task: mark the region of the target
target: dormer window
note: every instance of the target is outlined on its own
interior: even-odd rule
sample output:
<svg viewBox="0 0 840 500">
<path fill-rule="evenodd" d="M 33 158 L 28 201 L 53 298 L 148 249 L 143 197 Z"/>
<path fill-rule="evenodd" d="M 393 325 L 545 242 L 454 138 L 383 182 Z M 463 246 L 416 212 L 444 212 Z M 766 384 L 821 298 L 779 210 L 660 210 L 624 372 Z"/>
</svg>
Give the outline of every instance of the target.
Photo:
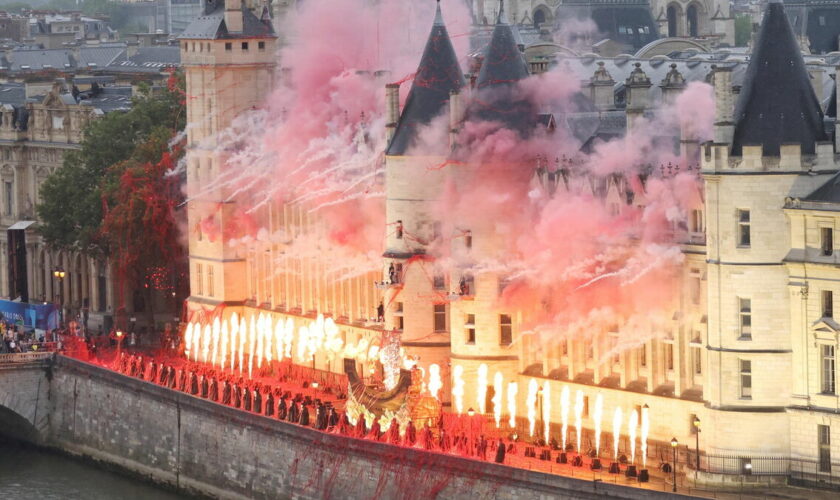
<svg viewBox="0 0 840 500">
<path fill-rule="evenodd" d="M 258 43 L 258 50 L 262 51 L 265 50 L 265 42 L 261 41 L 259 42 Z"/>
<path fill-rule="evenodd" d="M 225 51 L 232 51 L 232 43 L 230 42 L 226 42 L 225 45 Z"/>
<path fill-rule="evenodd" d="M 241 45 L 241 47 L 243 51 L 247 51 L 249 48 L 249 43 L 247 42 L 242 42 Z"/>
<path fill-rule="evenodd" d="M 833 228 L 827 227 L 823 227 L 821 230 L 821 252 L 823 256 L 832 256 L 834 251 L 833 246 Z"/>
</svg>

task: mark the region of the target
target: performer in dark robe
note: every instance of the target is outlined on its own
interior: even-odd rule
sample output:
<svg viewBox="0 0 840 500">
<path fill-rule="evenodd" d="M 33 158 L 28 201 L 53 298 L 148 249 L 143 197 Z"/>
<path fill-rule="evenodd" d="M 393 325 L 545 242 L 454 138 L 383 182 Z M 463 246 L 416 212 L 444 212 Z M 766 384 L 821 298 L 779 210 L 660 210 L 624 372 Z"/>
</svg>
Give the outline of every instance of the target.
<svg viewBox="0 0 840 500">
<path fill-rule="evenodd" d="M 328 412 L 328 429 L 334 428 L 338 425 L 339 421 L 339 417 L 337 413 L 334 408 L 330 404 Z"/>
<path fill-rule="evenodd" d="M 230 405 L 231 401 L 231 388 L 227 380 L 223 379 L 222 383 L 221 396 L 221 402 L 226 405 Z"/>
<path fill-rule="evenodd" d="M 236 408 L 241 408 L 242 402 L 242 391 L 240 386 L 236 383 L 234 383 L 232 393 L 233 391 L 233 406 Z"/>
<path fill-rule="evenodd" d="M 396 418 L 392 418 L 388 432 L 388 437 L 387 442 L 391 444 L 399 444 L 400 440 L 399 425 Z"/>
<path fill-rule="evenodd" d="M 268 392 L 265 398 L 265 416 L 270 417 L 274 415 L 275 404 L 274 395 L 270 392 Z"/>
<path fill-rule="evenodd" d="M 338 423 L 335 430 L 338 434 L 343 435 L 349 435 L 353 431 L 347 415 L 345 411 L 338 420 Z"/>
<path fill-rule="evenodd" d="M 382 433 L 380 424 L 377 418 L 373 423 L 369 432 L 366 437 L 369 439 L 377 441 L 381 439 Z"/>
<path fill-rule="evenodd" d="M 499 440 L 495 458 L 495 462 L 498 463 L 504 463 L 505 455 L 505 446 L 502 440 L 500 438 Z"/>
<path fill-rule="evenodd" d="M 300 403 L 292 402 L 290 405 L 288 415 L 288 421 L 292 423 L 298 423 L 300 418 Z"/>
<path fill-rule="evenodd" d="M 310 422 L 310 416 L 308 408 L 306 405 L 301 405 L 300 418 L 299 424 L 303 426 L 309 426 Z"/>
<path fill-rule="evenodd" d="M 195 373 L 191 371 L 189 374 L 189 390 L 188 392 L 192 395 L 197 395 L 199 392 L 199 383 L 198 378 Z"/>
<path fill-rule="evenodd" d="M 432 450 L 433 446 L 433 436 L 428 421 L 426 423 L 421 431 L 420 437 L 420 441 L 422 445 L 425 450 Z"/>
<path fill-rule="evenodd" d="M 367 433 L 366 424 L 364 416 L 360 415 L 358 419 L 357 423 L 355 427 L 355 437 L 364 438 Z"/>
<path fill-rule="evenodd" d="M 162 364 L 164 363 L 160 363 L 158 370 L 156 381 L 159 385 L 164 385 L 165 381 L 166 369 L 167 367 Z"/>
<path fill-rule="evenodd" d="M 277 418 L 280 420 L 285 420 L 287 416 L 287 405 L 286 400 L 285 398 L 281 398 L 279 403 L 278 405 L 278 409 Z"/>
<path fill-rule="evenodd" d="M 467 455 L 467 443 L 466 436 L 463 432 L 460 437 L 456 436 L 456 441 L 455 446 L 458 452 L 462 455 Z"/>
<path fill-rule="evenodd" d="M 416 441 L 416 429 L 413 423 L 413 421 L 409 420 L 406 430 L 405 437 L 405 446 L 413 446 Z"/>
<path fill-rule="evenodd" d="M 170 366 L 169 369 L 167 386 L 171 389 L 175 389 L 177 381 L 177 373 L 174 367 Z"/>
<path fill-rule="evenodd" d="M 207 399 L 209 390 L 209 378 L 203 371 L 200 377 L 200 396 Z"/>
<path fill-rule="evenodd" d="M 257 387 L 252 389 L 253 407 L 252 411 L 255 413 L 262 413 L 262 396 Z"/>
<path fill-rule="evenodd" d="M 252 391 L 250 385 L 243 387 L 243 409 L 247 411 L 251 411 L 252 407 Z"/>
<path fill-rule="evenodd" d="M 444 429 L 441 429 L 439 439 L 439 447 L 442 452 L 448 452 L 451 447 L 451 440 L 449 436 Z"/>
<path fill-rule="evenodd" d="M 218 402 L 219 396 L 218 383 L 216 377 L 212 377 L 210 381 L 208 392 L 208 398 L 214 402 Z"/>
<path fill-rule="evenodd" d="M 319 430 L 325 430 L 327 427 L 327 419 L 326 408 L 323 403 L 319 403 L 316 410 L 316 428 Z"/>
</svg>

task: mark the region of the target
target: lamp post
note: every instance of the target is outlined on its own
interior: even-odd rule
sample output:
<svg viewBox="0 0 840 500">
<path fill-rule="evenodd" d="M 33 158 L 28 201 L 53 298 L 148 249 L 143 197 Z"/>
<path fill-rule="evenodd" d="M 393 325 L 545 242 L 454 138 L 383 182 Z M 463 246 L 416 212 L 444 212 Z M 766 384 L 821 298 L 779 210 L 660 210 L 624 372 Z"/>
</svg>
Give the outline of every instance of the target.
<svg viewBox="0 0 840 500">
<path fill-rule="evenodd" d="M 63 280 L 66 276 L 66 272 L 60 267 L 53 270 L 53 275 L 58 282 L 58 288 L 59 310 L 59 326 L 63 326 Z"/>
<path fill-rule="evenodd" d="M 121 352 L 121 345 L 124 335 L 122 331 L 123 330 L 117 330 L 115 333 L 116 338 L 118 346 L 118 349 L 116 359 L 119 360 Z"/>
<path fill-rule="evenodd" d="M 475 441 L 474 434 L 474 419 L 475 411 L 471 406 L 467 412 L 468 416 L 469 430 L 469 448 L 468 453 L 473 456 L 473 450 L 475 449 L 474 442 Z"/>
<path fill-rule="evenodd" d="M 693 423 L 695 429 L 696 447 L 696 470 L 699 471 L 700 467 L 699 444 L 699 434 L 701 430 L 700 427 L 701 423 L 699 418 L 695 416 Z"/>
<path fill-rule="evenodd" d="M 678 442 L 676 438 L 672 438 L 671 442 L 670 442 L 673 449 L 673 465 L 672 469 L 673 475 L 673 492 L 677 491 L 676 467 L 677 463 L 677 450 Z"/>
</svg>

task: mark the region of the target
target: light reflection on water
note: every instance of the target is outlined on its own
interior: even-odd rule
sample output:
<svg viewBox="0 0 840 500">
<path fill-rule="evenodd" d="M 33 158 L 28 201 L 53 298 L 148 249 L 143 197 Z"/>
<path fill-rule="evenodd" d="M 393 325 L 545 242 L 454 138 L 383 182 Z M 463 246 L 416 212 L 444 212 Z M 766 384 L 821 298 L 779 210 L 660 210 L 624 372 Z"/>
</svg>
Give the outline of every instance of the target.
<svg viewBox="0 0 840 500">
<path fill-rule="evenodd" d="M 185 498 L 174 493 L 157 488 L 152 485 L 97 468 L 90 464 L 47 452 L 5 441 L 0 438 L 0 500 L 62 500 L 69 499 L 102 500 L 118 499 L 123 500 L 170 500 Z"/>
</svg>

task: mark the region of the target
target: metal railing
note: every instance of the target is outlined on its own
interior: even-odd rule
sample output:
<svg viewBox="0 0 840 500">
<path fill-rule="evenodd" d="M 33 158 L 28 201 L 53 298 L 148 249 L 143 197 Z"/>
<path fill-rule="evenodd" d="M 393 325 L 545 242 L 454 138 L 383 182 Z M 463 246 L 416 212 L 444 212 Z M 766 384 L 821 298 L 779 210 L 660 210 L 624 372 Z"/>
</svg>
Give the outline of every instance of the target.
<svg viewBox="0 0 840 500">
<path fill-rule="evenodd" d="M 840 489 L 840 462 L 834 461 L 823 461 L 797 458 L 741 455 L 707 455 L 700 453 L 699 471 L 715 474 L 744 476 L 745 478 L 757 476 L 762 477 L 774 476 L 787 478 L 789 484 L 796 485 L 836 489 Z M 697 459 L 696 453 L 689 453 L 687 462 L 689 470 L 696 469 Z"/>
<path fill-rule="evenodd" d="M 45 351 L 41 352 L 12 353 L 4 354 L 0 354 L 0 364 L 23 363 L 45 360 L 51 358 L 55 353 L 51 351 Z"/>
</svg>

